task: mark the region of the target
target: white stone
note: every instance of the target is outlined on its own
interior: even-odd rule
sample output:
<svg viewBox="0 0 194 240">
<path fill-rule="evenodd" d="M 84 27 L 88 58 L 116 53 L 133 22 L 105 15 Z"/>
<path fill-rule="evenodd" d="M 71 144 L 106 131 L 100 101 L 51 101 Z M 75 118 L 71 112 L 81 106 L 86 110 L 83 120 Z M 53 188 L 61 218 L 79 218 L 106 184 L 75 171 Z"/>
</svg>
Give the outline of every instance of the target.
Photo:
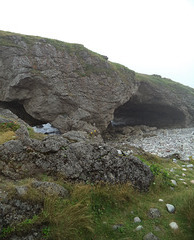
<svg viewBox="0 0 194 240">
<path fill-rule="evenodd" d="M 187 168 L 193 168 L 194 166 L 193 164 L 189 164 L 188 163 Z"/>
<path fill-rule="evenodd" d="M 182 176 L 186 176 L 186 174 L 184 173 L 182 173 Z"/>
<path fill-rule="evenodd" d="M 194 180 L 189 181 L 193 184 L 194 184 Z"/>
<path fill-rule="evenodd" d="M 178 228 L 178 226 L 176 222 L 172 222 L 169 224 L 172 229 L 177 230 Z"/>
<path fill-rule="evenodd" d="M 171 180 L 171 181 L 173 185 L 177 186 L 177 182 L 175 180 Z"/>
<path fill-rule="evenodd" d="M 141 222 L 141 219 L 139 217 L 135 217 L 134 220 L 135 223 Z"/>
<path fill-rule="evenodd" d="M 164 200 L 163 199 L 159 199 L 159 202 L 163 202 Z"/>
<path fill-rule="evenodd" d="M 137 226 L 135 230 L 138 231 L 144 228 L 142 227 L 144 226 L 140 225 L 138 227 Z"/>
<path fill-rule="evenodd" d="M 187 169 L 183 168 L 182 169 L 183 171 L 187 171 Z"/>
<path fill-rule="evenodd" d="M 118 154 L 121 155 L 122 155 L 122 151 L 121 150 L 117 150 Z"/>
<path fill-rule="evenodd" d="M 180 179 L 178 180 L 183 181 L 185 180 L 180 178 Z"/>
<path fill-rule="evenodd" d="M 169 213 L 174 213 L 175 211 L 175 207 L 171 204 L 166 204 L 167 209 Z"/>
</svg>

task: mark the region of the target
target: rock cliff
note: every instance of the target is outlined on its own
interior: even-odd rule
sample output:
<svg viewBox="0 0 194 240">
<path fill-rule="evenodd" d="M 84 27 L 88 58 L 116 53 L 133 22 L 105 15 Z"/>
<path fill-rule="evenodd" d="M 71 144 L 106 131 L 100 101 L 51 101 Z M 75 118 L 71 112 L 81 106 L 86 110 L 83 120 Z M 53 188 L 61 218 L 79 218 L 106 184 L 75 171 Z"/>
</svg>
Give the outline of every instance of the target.
<svg viewBox="0 0 194 240">
<path fill-rule="evenodd" d="M 108 62 L 106 57 L 100 55 L 88 50 L 83 45 L 65 43 L 53 40 L 1 32 L 0 35 L 0 86 L 1 90 L 0 101 L 4 104 L 15 106 L 15 109 L 24 108 L 27 113 L 35 119 L 45 122 L 51 122 L 62 131 L 81 128 L 85 123 L 94 124 L 101 130 L 105 129 L 110 121 L 113 117 L 114 109 L 129 100 L 132 95 L 136 92 L 137 86 L 135 79 L 135 73 L 122 66 Z"/>
<path fill-rule="evenodd" d="M 0 106 L 10 109 L 23 119 L 32 125 L 49 122 L 59 129 L 63 132 L 82 129 L 88 131 L 93 128 L 98 128 L 101 132 L 105 130 L 113 118 L 113 123 L 118 124 L 138 125 L 141 124 L 152 126 L 165 127 L 186 127 L 194 124 L 194 90 L 167 79 L 164 79 L 157 75 L 150 76 L 141 74 L 137 74 L 123 66 L 108 61 L 107 57 L 95 53 L 87 49 L 83 45 L 65 43 L 55 40 L 28 36 L 0 31 Z"/>
</svg>

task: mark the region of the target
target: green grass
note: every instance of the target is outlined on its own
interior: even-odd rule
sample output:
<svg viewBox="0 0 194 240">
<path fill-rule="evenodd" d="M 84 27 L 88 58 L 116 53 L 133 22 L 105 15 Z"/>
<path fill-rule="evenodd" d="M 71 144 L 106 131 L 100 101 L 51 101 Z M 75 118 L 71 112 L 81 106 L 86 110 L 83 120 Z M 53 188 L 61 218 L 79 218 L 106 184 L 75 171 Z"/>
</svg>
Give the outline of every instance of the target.
<svg viewBox="0 0 194 240">
<path fill-rule="evenodd" d="M 184 95 L 184 94 L 189 95 L 189 94 L 194 95 L 194 89 L 186 86 L 177 82 L 172 81 L 172 80 L 167 78 L 163 78 L 158 75 L 151 75 L 136 73 L 135 76 L 136 80 L 140 82 L 148 82 L 152 84 L 153 86 L 157 87 L 164 87 L 171 91 L 174 93 Z"/>
<path fill-rule="evenodd" d="M 45 134 L 40 133 L 36 133 L 33 129 L 34 128 L 28 127 L 29 137 L 34 139 L 41 140 L 42 140 L 46 137 Z"/>
<path fill-rule="evenodd" d="M 180 160 L 177 165 L 170 160 L 156 157 L 150 154 L 146 154 L 138 157 L 150 166 L 157 166 L 152 168 L 155 175 L 155 181 L 151 186 L 149 192 L 143 193 L 134 190 L 130 184 L 104 184 L 106 183 L 93 184 L 75 183 L 65 182 L 62 178 L 55 182 L 69 189 L 70 195 L 68 199 L 59 198 L 52 196 L 42 197 L 38 190 L 30 190 L 28 194 L 24 199 L 28 201 L 43 203 L 43 208 L 42 212 L 31 220 L 25 220 L 24 223 L 14 227 L 14 231 L 21 235 L 24 229 L 20 227 L 29 223 L 29 229 L 33 226 L 44 226 L 44 230 L 46 239 L 52 239 L 61 240 L 65 239 L 92 240 L 111 240 L 126 239 L 139 240 L 143 238 L 147 233 L 152 232 L 160 239 L 167 240 L 175 240 L 179 239 L 184 240 L 192 240 L 194 232 L 193 230 L 194 216 L 194 193 L 193 186 L 190 182 L 194 177 L 194 170 L 189 169 L 185 172 L 186 176 L 184 178 L 187 185 L 184 185 L 179 178 L 183 178 L 181 169 L 183 164 Z M 150 208 L 158 208 L 161 213 L 161 217 L 157 219 L 150 219 L 147 214 Z M 178 185 L 171 189 L 172 185 L 164 179 L 163 171 L 168 172 L 168 180 L 175 179 Z M 170 214 L 166 209 L 166 203 L 173 204 L 176 208 L 175 214 Z M 179 230 L 171 230 L 169 225 L 171 221 L 175 221 L 179 225 Z M 44 175 L 38 177 L 39 180 L 54 181 L 52 178 Z M 31 179 L 17 183 L 17 185 L 30 185 Z M 141 217 L 142 223 L 134 223 L 133 219 L 137 216 Z M 111 227 L 116 224 L 122 224 L 122 228 L 115 230 Z M 139 224 L 144 228 L 140 231 L 134 231 Z M 158 232 L 154 230 L 156 226 L 162 229 Z M 3 229 L 8 232 L 6 236 L 10 234 L 10 229 Z M 170 168 L 174 168 L 174 172 L 170 172 Z M 159 202 L 160 197 L 165 202 Z"/>
<path fill-rule="evenodd" d="M 21 126 L 16 122 L 12 121 L 11 121 L 9 122 L 0 123 L 0 144 L 2 144 L 10 140 L 12 140 L 16 139 L 15 131 Z"/>
</svg>

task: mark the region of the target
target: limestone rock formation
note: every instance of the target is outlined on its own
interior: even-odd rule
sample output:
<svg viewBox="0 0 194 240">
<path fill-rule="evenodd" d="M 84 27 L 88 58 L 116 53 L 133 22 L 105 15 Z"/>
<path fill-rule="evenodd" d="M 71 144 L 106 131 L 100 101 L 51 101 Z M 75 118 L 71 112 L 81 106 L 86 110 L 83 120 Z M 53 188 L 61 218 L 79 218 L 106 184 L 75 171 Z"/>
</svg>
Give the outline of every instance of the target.
<svg viewBox="0 0 194 240">
<path fill-rule="evenodd" d="M 65 43 L 58 41 L 36 37 L 32 37 L 9 33 L 0 32 L 0 87 L 1 91 L 0 98 L 0 105 L 5 106 L 14 111 L 25 111 L 33 118 L 45 122 L 51 122 L 63 132 L 69 130 L 90 128 L 87 123 L 94 125 L 101 130 L 105 129 L 113 117 L 114 109 L 129 100 L 132 95 L 136 91 L 137 85 L 134 77 L 135 73 L 122 66 L 108 62 L 105 57 L 88 50 L 83 45 Z"/>
<path fill-rule="evenodd" d="M 105 130 L 112 119 L 114 125 L 144 125 L 160 127 L 186 127 L 194 125 L 194 90 L 155 74 L 151 76 L 142 74 L 138 74 L 121 65 L 109 62 L 106 57 L 93 52 L 87 49 L 82 45 L 66 43 L 55 40 L 10 33 L 1 31 L 0 34 L 0 107 L 8 108 L 30 124 L 33 125 L 50 122 L 62 132 L 73 130 L 79 130 L 90 131 L 98 128 L 101 132 Z"/>
</svg>

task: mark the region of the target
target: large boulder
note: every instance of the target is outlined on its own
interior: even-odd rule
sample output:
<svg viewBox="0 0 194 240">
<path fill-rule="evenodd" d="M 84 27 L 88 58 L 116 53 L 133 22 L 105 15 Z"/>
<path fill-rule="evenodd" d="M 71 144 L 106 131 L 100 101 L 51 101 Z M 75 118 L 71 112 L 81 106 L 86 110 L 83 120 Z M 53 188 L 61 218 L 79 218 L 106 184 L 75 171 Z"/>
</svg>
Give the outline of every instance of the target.
<svg viewBox="0 0 194 240">
<path fill-rule="evenodd" d="M 93 142 L 93 139 L 82 140 L 73 142 L 62 136 L 50 136 L 42 141 L 36 140 L 32 140 L 30 146 L 24 146 L 20 140 L 10 141 L 0 146 L 0 172 L 4 177 L 14 179 L 21 179 L 27 177 L 32 177 L 42 173 L 50 174 L 59 176 L 59 175 L 65 179 L 74 181 L 95 182 L 105 181 L 103 182 L 118 183 L 131 182 L 133 186 L 143 191 L 147 191 L 154 178 L 152 173 L 149 168 L 137 158 L 131 155 L 127 156 L 119 155 L 117 149 L 102 143 Z"/>
</svg>

